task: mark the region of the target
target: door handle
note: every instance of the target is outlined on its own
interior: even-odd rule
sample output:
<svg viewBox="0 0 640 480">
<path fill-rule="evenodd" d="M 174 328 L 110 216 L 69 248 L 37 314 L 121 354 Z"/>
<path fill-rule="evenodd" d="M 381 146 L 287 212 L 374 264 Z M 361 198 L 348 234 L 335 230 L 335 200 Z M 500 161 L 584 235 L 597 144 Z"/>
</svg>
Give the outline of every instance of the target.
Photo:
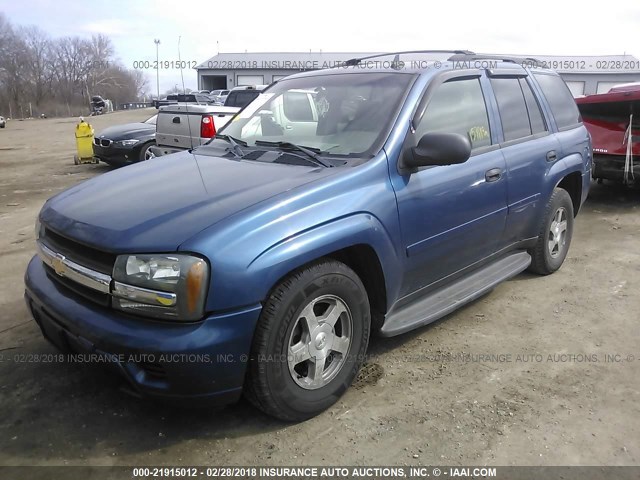
<svg viewBox="0 0 640 480">
<path fill-rule="evenodd" d="M 176 124 L 180 124 L 181 123 L 180 119 L 181 118 L 176 116 L 172 119 L 172 123 Z"/>
<path fill-rule="evenodd" d="M 501 178 L 502 170 L 499 168 L 495 168 L 488 170 L 485 174 L 485 178 L 487 182 L 494 182 L 500 179 Z"/>
<path fill-rule="evenodd" d="M 547 161 L 551 162 L 557 160 L 557 154 L 555 150 L 550 150 L 552 151 L 547 152 L 546 157 Z"/>
</svg>

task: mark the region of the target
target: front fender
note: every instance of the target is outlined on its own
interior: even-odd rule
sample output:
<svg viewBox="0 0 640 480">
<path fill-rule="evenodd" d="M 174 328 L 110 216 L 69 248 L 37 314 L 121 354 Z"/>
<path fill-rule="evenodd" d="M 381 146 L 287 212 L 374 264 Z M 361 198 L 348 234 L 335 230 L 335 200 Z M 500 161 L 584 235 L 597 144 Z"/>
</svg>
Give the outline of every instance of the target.
<svg viewBox="0 0 640 480">
<path fill-rule="evenodd" d="M 385 286 L 388 299 L 396 298 L 398 294 L 398 287 L 401 283 L 401 259 L 390 234 L 376 216 L 367 212 L 358 212 L 336 218 L 282 238 L 270 245 L 255 249 L 256 236 L 246 241 L 239 240 L 219 249 L 212 259 L 211 274 L 211 288 L 207 306 L 207 311 L 223 311 L 263 302 L 273 287 L 290 272 L 308 263 L 342 249 L 362 244 L 370 246 L 377 253 L 385 278 Z"/>
<path fill-rule="evenodd" d="M 266 298 L 270 289 L 289 272 L 314 260 L 340 250 L 360 244 L 370 246 L 375 251 L 384 273 L 387 298 L 397 298 L 397 286 L 401 284 L 400 260 L 396 249 L 388 233 L 380 221 L 370 213 L 363 212 L 337 219 L 325 224 L 317 226 L 280 242 L 264 251 L 252 261 L 247 270 L 247 280 L 259 279 L 260 283 L 252 289 L 260 299 Z"/>
<path fill-rule="evenodd" d="M 389 180 L 386 156 L 381 155 L 359 166 L 331 169 L 332 173 L 302 187 L 290 190 L 252 206 L 205 229 L 181 245 L 179 249 L 205 255 L 211 263 L 211 277 L 207 306 L 207 311 L 216 312 L 230 310 L 264 301 L 275 284 L 288 273 L 305 264 L 339 250 L 361 244 L 367 245 L 376 252 L 386 280 L 387 300 L 392 301 L 397 295 L 396 290 L 401 283 L 401 272 L 404 265 L 395 195 Z"/>
</svg>

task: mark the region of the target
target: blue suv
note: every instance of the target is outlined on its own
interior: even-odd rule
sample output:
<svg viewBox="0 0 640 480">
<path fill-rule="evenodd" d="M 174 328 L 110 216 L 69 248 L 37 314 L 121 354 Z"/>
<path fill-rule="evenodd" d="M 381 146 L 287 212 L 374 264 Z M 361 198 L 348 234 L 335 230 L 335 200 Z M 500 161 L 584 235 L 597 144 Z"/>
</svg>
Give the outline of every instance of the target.
<svg viewBox="0 0 640 480">
<path fill-rule="evenodd" d="M 435 321 L 526 269 L 545 275 L 559 269 L 568 253 L 575 216 L 588 194 L 592 153 L 589 136 L 568 88 L 556 73 L 506 57 L 484 57 L 465 51 L 451 51 L 444 62 L 423 60 L 442 51 L 400 53 L 350 60 L 344 67 L 296 74 L 274 83 L 245 108 L 206 145 L 102 175 L 54 196 L 42 207 L 36 227 L 38 255 L 31 260 L 26 273 L 26 303 L 46 338 L 63 351 L 96 359 L 120 372 L 139 396 L 194 402 L 233 402 L 243 393 L 260 409 L 281 419 L 297 421 L 314 416 L 334 403 L 351 384 L 365 358 L 370 333 L 392 337 Z"/>
</svg>

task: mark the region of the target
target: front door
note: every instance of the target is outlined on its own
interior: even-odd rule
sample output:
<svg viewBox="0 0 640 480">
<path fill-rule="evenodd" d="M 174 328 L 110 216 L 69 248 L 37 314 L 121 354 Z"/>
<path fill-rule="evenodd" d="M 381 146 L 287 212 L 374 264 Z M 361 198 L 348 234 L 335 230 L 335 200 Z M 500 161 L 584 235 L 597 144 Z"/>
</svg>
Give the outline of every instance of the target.
<svg viewBox="0 0 640 480">
<path fill-rule="evenodd" d="M 416 129 L 415 139 L 428 132 L 451 132 L 466 135 L 472 143 L 472 155 L 465 163 L 457 165 L 426 167 L 406 176 L 404 182 L 395 183 L 402 237 L 405 249 L 407 265 L 402 294 L 406 295 L 446 277 L 487 257 L 500 248 L 506 219 L 507 205 L 506 162 L 498 146 L 493 144 L 488 115 L 480 79 L 466 77 L 447 81 L 436 88 Z"/>
</svg>

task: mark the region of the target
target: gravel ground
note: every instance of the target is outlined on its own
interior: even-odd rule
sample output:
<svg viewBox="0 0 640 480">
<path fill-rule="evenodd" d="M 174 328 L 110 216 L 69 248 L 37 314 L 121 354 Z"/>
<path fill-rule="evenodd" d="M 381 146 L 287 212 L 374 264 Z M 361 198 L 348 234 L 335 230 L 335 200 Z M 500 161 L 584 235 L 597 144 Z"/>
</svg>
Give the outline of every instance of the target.
<svg viewBox="0 0 640 480">
<path fill-rule="evenodd" d="M 638 321 L 640 317 L 640 190 L 594 184 L 588 200 L 577 220 L 571 249 L 562 270 L 546 278 L 523 273 L 487 295 L 431 326 L 391 339 L 372 339 L 369 359 L 353 388 L 332 408 L 310 421 L 291 425 L 272 420 L 244 402 L 222 409 L 179 409 L 141 401 L 124 394 L 118 379 L 92 365 L 32 362 L 33 354 L 55 353 L 28 314 L 23 299 L 23 272 L 34 251 L 33 225 L 37 212 L 48 197 L 78 182 L 109 171 L 107 165 L 73 165 L 75 118 L 10 122 L 0 135 L 0 324 L 0 465 L 188 465 L 192 464 L 311 465 L 455 464 L 524 465 L 640 465 L 640 350 Z M 153 110 L 116 113 L 90 119 L 98 131 L 106 126 L 145 119 Z"/>
</svg>

